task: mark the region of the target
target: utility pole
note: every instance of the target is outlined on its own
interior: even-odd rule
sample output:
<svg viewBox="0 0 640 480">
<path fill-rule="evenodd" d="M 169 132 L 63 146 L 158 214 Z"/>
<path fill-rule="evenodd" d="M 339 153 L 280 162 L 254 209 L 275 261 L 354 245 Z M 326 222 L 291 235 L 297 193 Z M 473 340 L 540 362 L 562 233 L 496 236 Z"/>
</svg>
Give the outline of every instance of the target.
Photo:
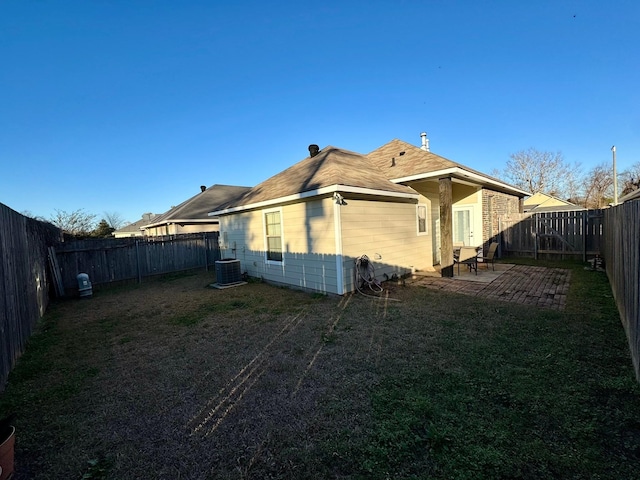
<svg viewBox="0 0 640 480">
<path fill-rule="evenodd" d="M 615 145 L 611 147 L 611 148 L 613 160 L 613 177 L 614 195 L 613 204 L 614 206 L 618 204 L 618 189 L 617 180 L 616 159 L 616 149 Z"/>
</svg>

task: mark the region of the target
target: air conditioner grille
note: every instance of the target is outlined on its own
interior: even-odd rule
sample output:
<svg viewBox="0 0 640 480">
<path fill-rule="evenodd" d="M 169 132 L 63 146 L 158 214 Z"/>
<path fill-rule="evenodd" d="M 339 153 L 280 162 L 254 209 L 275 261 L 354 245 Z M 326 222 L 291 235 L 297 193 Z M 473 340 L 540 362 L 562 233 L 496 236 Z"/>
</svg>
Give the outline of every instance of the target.
<svg viewBox="0 0 640 480">
<path fill-rule="evenodd" d="M 216 282 L 221 285 L 227 285 L 240 282 L 242 281 L 242 277 L 240 264 L 240 260 L 234 259 L 224 259 L 215 262 Z"/>
</svg>

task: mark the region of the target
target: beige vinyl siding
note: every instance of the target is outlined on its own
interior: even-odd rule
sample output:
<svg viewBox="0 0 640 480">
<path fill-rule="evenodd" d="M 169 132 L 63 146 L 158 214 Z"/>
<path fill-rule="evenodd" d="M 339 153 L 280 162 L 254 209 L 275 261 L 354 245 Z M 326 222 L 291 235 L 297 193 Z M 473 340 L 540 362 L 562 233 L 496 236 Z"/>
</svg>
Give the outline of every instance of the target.
<svg viewBox="0 0 640 480">
<path fill-rule="evenodd" d="M 149 228 L 144 230 L 144 235 L 152 237 L 155 236 L 160 236 L 169 235 L 169 229 L 167 225 L 156 226 L 158 227 Z"/>
<path fill-rule="evenodd" d="M 532 208 L 539 205 L 546 207 L 551 207 L 573 205 L 569 202 L 567 202 L 557 198 L 555 198 L 540 192 L 538 192 L 524 200 L 523 204 L 526 209 Z"/>
<path fill-rule="evenodd" d="M 478 187 L 466 185 L 455 182 L 453 183 L 452 197 L 453 205 L 481 205 L 482 198 L 481 193 L 481 189 Z"/>
<path fill-rule="evenodd" d="M 178 225 L 177 233 L 182 234 L 197 233 L 212 232 L 219 231 L 219 226 L 216 222 L 216 224 L 196 224 L 186 225 L 182 226 Z"/>
<path fill-rule="evenodd" d="M 399 276 L 409 273 L 413 270 L 429 269 L 433 266 L 431 231 L 426 235 L 417 235 L 416 203 L 399 203 L 384 201 L 351 200 L 346 198 L 347 205 L 341 206 L 342 241 L 344 260 L 346 292 L 354 289 L 354 275 L 355 259 L 366 254 L 374 265 L 377 280 L 383 281 L 385 272 L 390 278 L 394 273 Z M 419 203 L 428 203 L 428 199 L 422 197 Z M 430 218 L 432 209 L 430 205 L 427 213 Z"/>
<path fill-rule="evenodd" d="M 241 262 L 241 269 L 253 277 L 262 278 L 269 282 L 282 284 L 329 293 L 338 293 L 335 249 L 333 201 L 329 198 L 276 207 L 282 212 L 281 218 L 283 262 L 266 262 L 265 247 L 264 214 L 275 208 L 264 209 L 228 215 L 221 217 L 221 232 L 226 234 L 228 246 L 232 247 L 235 241 L 236 256 Z M 229 248 L 222 251 L 222 255 L 234 258 Z"/>
<path fill-rule="evenodd" d="M 439 198 L 439 185 L 437 181 L 426 181 L 412 184 L 412 187 L 421 194 L 419 203 L 424 203 L 428 205 L 428 213 L 429 236 L 431 240 L 432 265 L 440 264 L 440 227 L 439 223 L 440 219 Z"/>
<path fill-rule="evenodd" d="M 327 199 L 296 203 L 282 207 L 285 232 L 285 243 L 283 246 L 286 253 L 294 253 L 335 254 L 333 207 L 333 199 Z"/>
<path fill-rule="evenodd" d="M 145 235 L 150 236 L 176 235 L 183 234 L 202 233 L 219 231 L 219 226 L 217 223 L 213 224 L 200 223 L 196 224 L 187 224 L 183 225 L 173 223 L 167 224 L 145 230 Z"/>
<path fill-rule="evenodd" d="M 452 191 L 453 199 L 453 203 L 452 207 L 454 211 L 461 209 L 469 209 L 472 211 L 473 224 L 470 231 L 474 232 L 474 243 L 478 245 L 482 243 L 483 222 L 482 195 L 482 190 L 477 187 L 454 182 Z M 431 226 L 433 227 L 432 234 L 432 256 L 434 264 L 440 264 L 440 227 L 439 220 L 440 216 L 439 205 L 439 196 L 438 183 L 429 181 L 410 185 L 422 195 L 427 198 L 431 206 Z M 421 198 L 420 203 L 424 202 Z"/>
</svg>

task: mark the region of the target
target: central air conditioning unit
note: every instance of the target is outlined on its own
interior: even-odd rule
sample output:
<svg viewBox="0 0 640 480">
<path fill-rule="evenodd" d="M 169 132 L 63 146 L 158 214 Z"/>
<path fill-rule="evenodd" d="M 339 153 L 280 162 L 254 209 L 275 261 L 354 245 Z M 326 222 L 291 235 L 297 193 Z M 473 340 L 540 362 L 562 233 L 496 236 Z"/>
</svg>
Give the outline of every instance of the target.
<svg viewBox="0 0 640 480">
<path fill-rule="evenodd" d="M 242 282 L 242 275 L 241 271 L 240 260 L 234 259 L 222 259 L 215 262 L 216 283 L 220 285 L 229 285 Z"/>
</svg>

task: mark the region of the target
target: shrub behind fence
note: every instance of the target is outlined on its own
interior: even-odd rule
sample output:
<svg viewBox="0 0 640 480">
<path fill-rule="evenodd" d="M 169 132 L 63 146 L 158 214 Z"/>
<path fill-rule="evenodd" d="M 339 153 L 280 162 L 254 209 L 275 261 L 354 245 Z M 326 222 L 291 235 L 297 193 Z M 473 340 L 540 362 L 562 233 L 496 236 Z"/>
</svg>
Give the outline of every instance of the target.
<svg viewBox="0 0 640 480">
<path fill-rule="evenodd" d="M 0 203 L 0 392 L 4 389 L 8 375 L 18 358 L 24 351 L 26 344 L 38 321 L 44 314 L 49 302 L 50 284 L 48 272 L 47 247 L 54 245 L 60 240 L 61 234 L 60 230 L 50 224 L 38 221 L 24 216 Z"/>
</svg>

